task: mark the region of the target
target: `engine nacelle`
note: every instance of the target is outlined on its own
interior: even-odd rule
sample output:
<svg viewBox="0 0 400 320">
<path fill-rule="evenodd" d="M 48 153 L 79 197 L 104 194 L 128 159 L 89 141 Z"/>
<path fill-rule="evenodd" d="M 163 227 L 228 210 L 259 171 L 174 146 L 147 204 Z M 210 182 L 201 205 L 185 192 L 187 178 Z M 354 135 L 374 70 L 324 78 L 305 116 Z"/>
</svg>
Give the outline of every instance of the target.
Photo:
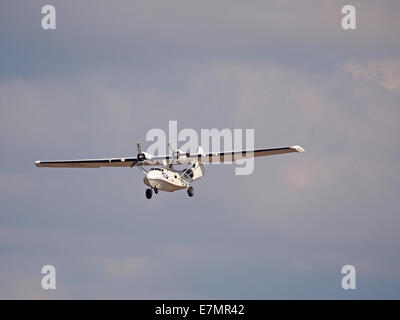
<svg viewBox="0 0 400 320">
<path fill-rule="evenodd" d="M 178 149 L 173 154 L 173 160 L 178 163 L 183 165 L 188 164 L 189 164 L 190 160 L 190 158 L 188 158 L 188 154 L 183 151 Z"/>
<path fill-rule="evenodd" d="M 152 164 L 151 158 L 152 160 L 152 155 L 146 152 L 142 152 L 137 155 L 137 158 L 139 162 L 145 161 L 149 163 L 150 164 Z"/>
<path fill-rule="evenodd" d="M 152 159 L 152 155 L 146 152 L 142 152 L 142 155 L 143 153 L 146 159 L 147 160 L 151 160 Z"/>
</svg>

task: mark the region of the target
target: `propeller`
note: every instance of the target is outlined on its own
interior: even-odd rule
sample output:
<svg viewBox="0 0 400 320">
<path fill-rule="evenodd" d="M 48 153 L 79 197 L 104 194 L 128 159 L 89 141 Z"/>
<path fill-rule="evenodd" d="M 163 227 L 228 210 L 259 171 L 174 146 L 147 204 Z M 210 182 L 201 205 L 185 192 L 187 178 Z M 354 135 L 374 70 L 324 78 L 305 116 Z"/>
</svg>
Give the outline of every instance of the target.
<svg viewBox="0 0 400 320">
<path fill-rule="evenodd" d="M 173 169 L 173 166 L 176 155 L 177 157 L 176 149 L 173 148 L 171 143 L 172 142 L 168 141 L 168 145 L 172 153 L 171 161 L 171 163 L 169 159 L 168 162 L 168 169 Z M 177 161 L 177 158 L 176 159 Z"/>
<path fill-rule="evenodd" d="M 137 159 L 140 163 L 141 162 L 147 159 L 146 158 L 146 157 L 144 153 L 142 153 L 141 149 L 140 142 L 137 142 L 137 148 L 138 152 Z"/>
<path fill-rule="evenodd" d="M 181 152 L 180 154 L 179 150 L 173 148 L 171 143 L 169 142 L 171 141 L 168 141 L 168 145 L 172 153 L 172 159 L 174 160 L 178 160 L 180 156 Z"/>
</svg>

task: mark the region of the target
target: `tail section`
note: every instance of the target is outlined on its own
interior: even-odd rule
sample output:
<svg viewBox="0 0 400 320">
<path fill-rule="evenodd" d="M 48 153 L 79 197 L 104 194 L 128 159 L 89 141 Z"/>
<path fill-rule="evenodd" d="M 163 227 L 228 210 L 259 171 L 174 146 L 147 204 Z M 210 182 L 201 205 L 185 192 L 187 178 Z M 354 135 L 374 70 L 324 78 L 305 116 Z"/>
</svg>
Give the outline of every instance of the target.
<svg viewBox="0 0 400 320">
<path fill-rule="evenodd" d="M 201 146 L 198 146 L 197 153 L 203 155 L 204 153 L 204 152 Z"/>
</svg>

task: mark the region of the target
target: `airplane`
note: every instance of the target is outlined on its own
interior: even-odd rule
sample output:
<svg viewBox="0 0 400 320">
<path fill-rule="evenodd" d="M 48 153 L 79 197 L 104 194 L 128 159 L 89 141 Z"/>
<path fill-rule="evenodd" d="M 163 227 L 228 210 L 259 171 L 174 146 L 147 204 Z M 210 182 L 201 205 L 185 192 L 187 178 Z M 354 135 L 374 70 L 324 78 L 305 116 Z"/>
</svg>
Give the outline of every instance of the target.
<svg viewBox="0 0 400 320">
<path fill-rule="evenodd" d="M 185 189 L 191 198 L 194 194 L 194 189 L 191 184 L 205 175 L 205 171 L 204 164 L 231 162 L 242 159 L 246 159 L 287 153 L 300 152 L 304 152 L 303 148 L 297 145 L 289 147 L 285 147 L 268 149 L 244 150 L 228 152 L 204 153 L 200 145 L 194 155 L 172 147 L 169 141 L 168 143 L 173 155 L 154 156 L 141 150 L 140 141 L 137 146 L 138 153 L 136 157 L 92 159 L 68 160 L 46 161 L 35 161 L 36 167 L 69 168 L 89 168 L 112 167 L 136 167 L 144 173 L 144 184 L 148 186 L 145 193 L 147 199 L 151 199 L 154 191 L 155 195 L 160 191 L 172 192 Z M 175 169 L 173 165 L 183 165 L 188 166 L 182 170 Z M 151 168 L 147 170 L 144 166 L 150 166 Z"/>
</svg>

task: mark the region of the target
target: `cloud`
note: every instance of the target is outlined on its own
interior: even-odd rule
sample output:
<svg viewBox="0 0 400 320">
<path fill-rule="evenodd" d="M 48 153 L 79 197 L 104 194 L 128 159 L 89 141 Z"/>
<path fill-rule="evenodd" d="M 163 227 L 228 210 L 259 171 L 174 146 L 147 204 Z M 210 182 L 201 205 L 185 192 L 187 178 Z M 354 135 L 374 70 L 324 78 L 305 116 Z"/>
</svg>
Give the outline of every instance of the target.
<svg viewBox="0 0 400 320">
<path fill-rule="evenodd" d="M 254 1 L 250 2 L 230 1 L 188 3 L 180 0 L 170 1 L 166 4 L 146 1 L 119 1 L 110 7 L 109 1 L 87 1 L 84 6 L 78 1 L 65 1 L 54 0 L 53 4 L 57 11 L 57 30 L 48 33 L 40 29 L 41 14 L 40 9 L 43 4 L 39 1 L 31 1 L 22 7 L 15 1 L 2 2 L 0 29 L 3 46 L 0 57 L 9 63 L 2 65 L 1 75 L 14 77 L 25 76 L 56 77 L 60 74 L 91 73 L 103 65 L 113 69 L 137 71 L 166 67 L 173 69 L 216 59 L 237 59 L 250 62 L 267 59 L 321 70 L 331 68 L 351 56 L 362 56 L 373 59 L 377 56 L 393 57 L 400 47 L 397 40 L 399 2 L 386 0 L 384 4 L 373 1 L 356 1 L 358 29 L 353 32 L 347 32 L 341 28 L 341 8 L 348 2 L 316 1 L 312 0 L 299 2 L 287 1 Z"/>
<path fill-rule="evenodd" d="M 400 89 L 400 60 L 396 59 L 391 60 L 382 60 L 368 61 L 358 62 L 354 61 L 347 63 L 345 67 L 345 71 L 349 73 L 352 77 L 358 80 L 369 82 L 373 82 L 381 86 L 390 92 L 394 93 L 398 93 Z"/>
<path fill-rule="evenodd" d="M 141 258 L 124 258 L 120 259 L 107 259 L 100 264 L 103 265 L 104 271 L 106 275 L 113 278 L 118 277 L 122 277 L 125 279 L 135 279 L 140 277 L 140 272 L 146 270 L 147 259 Z"/>
<path fill-rule="evenodd" d="M 57 284 L 57 288 L 54 290 L 46 290 L 42 289 L 41 284 L 41 277 L 38 272 L 38 275 L 27 274 L 26 272 L 17 274 L 14 271 L 9 273 L 2 273 L 1 276 L 3 280 L 1 282 L 2 286 L 2 290 L 0 292 L 0 296 L 2 299 L 23 300 L 33 300 L 56 299 L 70 299 L 72 298 L 67 289 L 63 286 Z"/>
<path fill-rule="evenodd" d="M 127 81 L 126 75 L 105 70 L 93 75 L 62 79 L 57 82 L 20 80 L 2 83 L 2 143 L 26 154 L 20 164 L 25 173 L 3 173 L 1 183 L 7 222 L 28 224 L 26 228 L 4 233 L 9 238 L 26 233 L 30 226 L 42 226 L 31 236 L 36 239 L 32 247 L 25 247 L 24 241 L 3 241 L 9 249 L 28 252 L 36 247 L 46 247 L 53 257 L 59 250 L 68 254 L 69 259 L 91 252 L 91 258 L 79 264 L 66 263 L 68 271 L 84 275 L 91 279 L 84 284 L 69 278 L 71 295 L 81 296 L 114 283 L 115 294 L 140 296 L 139 291 L 129 289 L 125 283 L 133 283 L 149 298 L 155 287 L 169 296 L 182 297 L 189 289 L 175 283 L 177 273 L 193 268 L 204 275 L 223 266 L 229 267 L 244 259 L 249 259 L 248 268 L 265 264 L 265 257 L 256 253 L 266 250 L 275 267 L 308 274 L 316 270 L 332 270 L 333 266 L 349 260 L 360 261 L 366 270 L 377 264 L 378 256 L 388 270 L 388 257 L 377 255 L 378 251 L 397 240 L 395 207 L 391 206 L 396 197 L 392 191 L 398 188 L 394 172 L 398 172 L 397 148 L 387 149 L 387 145 L 396 146 L 397 120 L 399 116 L 396 100 L 376 86 L 371 89 L 367 82 L 348 76 L 344 67 L 330 73 L 312 72 L 274 63 L 249 63 L 228 59 L 193 66 L 188 70 L 177 70 L 151 87 L 147 87 L 148 79 L 154 78 L 158 73 L 150 73 L 143 79 L 146 83 L 136 87 L 136 77 Z M 158 202 L 141 203 L 143 190 L 139 174 L 128 180 L 126 170 L 68 171 L 37 170 L 32 164 L 38 157 L 55 158 L 102 156 L 132 153 L 132 136 L 144 136 L 147 130 L 156 126 L 166 129 L 171 116 L 177 116 L 179 127 L 255 128 L 257 148 L 301 144 L 307 153 L 256 159 L 255 175 L 242 177 L 234 176 L 232 166 L 207 167 L 207 180 L 198 185 L 199 200 L 209 203 L 209 210 L 193 207 L 190 215 L 163 211 L 177 201 L 187 201 L 185 194 L 159 195 Z M 178 90 L 168 88 L 167 82 L 184 83 Z M 168 254 L 157 251 L 150 256 L 145 253 L 158 246 Z M 185 248 L 178 249 L 182 239 L 192 238 Z M 146 231 L 149 226 L 155 228 L 151 242 Z M 25 209 L 21 197 L 31 204 L 29 212 Z M 192 281 L 193 272 L 185 272 L 186 281 Z M 147 242 L 145 247 L 127 245 L 133 242 L 138 243 Z M 106 252 L 119 245 L 116 256 Z M 372 247 L 368 252 L 358 251 L 366 244 Z M 195 289 L 189 294 L 195 298 L 201 293 Z M 196 259 L 207 255 L 213 262 Z M 111 236 L 117 229 L 120 238 Z M 177 268 L 177 261 L 184 264 L 181 269 Z M 11 165 L 3 158 L 4 166 Z M 11 213 L 18 212 L 17 220 Z M 216 222 L 211 228 L 208 221 Z M 165 268 L 156 267 L 161 262 Z M 113 203 L 119 203 L 117 211 Z"/>
<path fill-rule="evenodd" d="M 40 267 L 50 263 L 58 269 L 58 295 L 75 298 L 213 298 L 340 297 L 341 265 L 353 263 L 370 291 L 357 291 L 356 297 L 397 297 L 399 268 L 397 191 L 399 187 L 398 108 L 398 1 L 356 1 L 358 26 L 356 32 L 346 32 L 340 28 L 340 3 L 329 1 L 255 1 L 250 3 L 225 1 L 219 3 L 174 1 L 167 4 L 123 1 L 110 5 L 107 1 L 67 2 L 55 1 L 58 19 L 55 33 L 40 31 L 40 3 L 32 0 L 21 9 L 18 2 L 1 2 L 0 35 L 3 43 L 0 88 L 0 196 L 1 244 L 0 293 L 2 297 L 48 297 L 37 289 Z M 208 166 L 206 178 L 195 185 L 196 196 L 189 199 L 184 192 L 171 194 L 161 193 L 150 201 L 145 200 L 141 174 L 132 169 L 76 170 L 37 169 L 33 164 L 34 160 L 129 155 L 136 155 L 136 140 L 142 140 L 150 128 L 168 129 L 168 120 L 178 120 L 178 128 L 255 128 L 256 147 L 275 147 L 298 144 L 306 149 L 305 153 L 256 159 L 254 175 L 236 177 L 232 166 Z M 383 273 L 388 283 L 373 282 L 382 278 Z"/>
</svg>

